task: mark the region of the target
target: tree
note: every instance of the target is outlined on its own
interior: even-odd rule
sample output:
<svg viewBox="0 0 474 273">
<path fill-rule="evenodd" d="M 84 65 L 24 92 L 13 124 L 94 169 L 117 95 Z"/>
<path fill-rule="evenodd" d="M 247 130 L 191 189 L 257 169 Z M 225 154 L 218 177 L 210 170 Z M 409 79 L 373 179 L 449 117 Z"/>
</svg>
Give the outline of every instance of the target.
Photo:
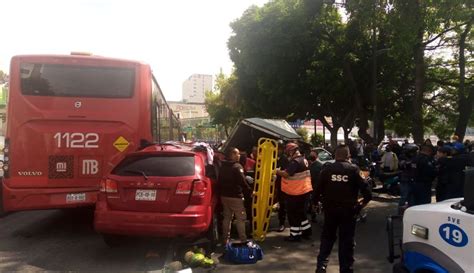
<svg viewBox="0 0 474 273">
<path fill-rule="evenodd" d="M 235 65 L 238 83 L 241 88 L 240 98 L 244 103 L 243 112 L 265 117 L 278 118 L 302 119 L 313 117 L 321 120 L 331 133 L 333 145 L 336 145 L 338 129 L 342 126 L 352 123 L 355 112 L 352 105 L 355 93 L 345 83 L 343 63 L 351 60 L 351 55 L 344 53 L 346 46 L 342 18 L 335 7 L 312 1 L 279 1 L 268 2 L 263 8 L 251 7 L 236 21 L 231 24 L 234 33 L 229 40 L 230 55 Z M 325 117 L 332 118 L 332 126 L 326 121 Z"/>
<path fill-rule="evenodd" d="M 421 143 L 423 140 L 423 135 L 426 124 L 424 119 L 427 115 L 426 110 L 426 96 L 438 91 L 427 88 L 433 79 L 427 78 L 430 69 L 436 69 L 436 66 L 429 66 L 431 56 L 426 56 L 426 52 L 431 52 L 447 46 L 450 40 L 450 35 L 461 27 L 467 23 L 463 19 L 468 14 L 472 14 L 466 6 L 469 1 L 457 0 L 450 1 L 434 0 L 429 1 L 415 0 L 397 0 L 393 2 L 393 8 L 391 12 L 392 32 L 394 37 L 393 42 L 393 47 L 401 57 L 410 59 L 413 66 L 413 92 L 410 98 L 412 103 L 411 120 L 413 120 L 412 133 L 416 142 Z M 451 44 L 448 48 L 452 48 Z M 436 81 L 440 79 L 434 79 Z"/>
<path fill-rule="evenodd" d="M 302 127 L 301 127 L 297 129 L 296 128 L 296 133 L 301 136 L 303 141 L 306 142 L 308 142 L 308 132 L 306 128 Z"/>
<path fill-rule="evenodd" d="M 310 143 L 315 147 L 319 147 L 324 145 L 324 140 L 323 135 L 316 133 L 317 134 L 312 134 L 310 138 Z"/>
<path fill-rule="evenodd" d="M 8 80 L 8 75 L 4 72 L 1 70 L 0 71 L 0 84 L 6 83 Z"/>
<path fill-rule="evenodd" d="M 313 50 L 314 38 L 308 28 L 302 2 L 297 0 L 285 1 L 279 0 L 271 2 L 260 8 L 254 6 L 249 8 L 240 18 L 231 24 L 234 33 L 229 39 L 228 43 L 231 59 L 235 65 L 235 71 L 240 89 L 240 98 L 243 108 L 244 115 L 256 115 L 269 118 L 304 118 L 306 113 L 301 106 L 302 98 L 307 90 L 307 69 L 310 65 Z"/>
<path fill-rule="evenodd" d="M 448 129 L 440 127 L 443 122 L 453 131 L 456 121 L 460 126 L 459 132 L 471 120 L 472 104 L 471 57 L 472 45 L 466 41 L 472 40 L 472 5 L 465 0 L 444 1 L 440 0 L 356 0 L 346 1 L 342 8 L 348 16 L 343 20 L 340 14 L 340 7 L 320 1 L 308 0 L 274 0 L 261 7 L 251 7 L 238 19 L 231 24 L 233 31 L 228 43 L 231 58 L 234 63 L 239 108 L 242 115 L 254 115 L 273 118 L 300 119 L 318 118 L 330 132 L 332 145 L 336 144 L 337 131 L 342 127 L 346 138 L 355 124 L 359 129 L 358 135 L 366 142 L 379 142 L 384 136 L 385 127 L 393 129 L 401 136 L 413 135 L 416 142 L 422 142 L 425 130 L 431 130 L 440 135 L 446 135 Z M 432 52 L 449 49 L 464 48 L 455 58 L 438 58 Z M 373 120 L 375 129 L 372 137 L 369 132 L 369 120 Z"/>
<path fill-rule="evenodd" d="M 229 130 L 238 120 L 240 118 L 238 98 L 237 97 L 239 92 L 236 84 L 237 78 L 233 73 L 231 76 L 227 77 L 221 72 L 216 77 L 214 92 L 209 91 L 205 94 L 206 96 L 205 101 L 206 109 L 210 116 L 213 124 L 223 125 L 224 130 L 227 138 L 229 135 Z"/>
<path fill-rule="evenodd" d="M 472 25 L 474 21 L 474 15 L 471 16 L 464 29 L 460 31 L 459 38 L 459 53 L 458 55 L 459 71 L 458 105 L 459 115 L 456 126 L 455 134 L 458 135 L 460 140 L 462 141 L 465 135 L 467 125 L 472 114 L 472 110 L 474 107 L 474 82 L 472 79 L 472 72 L 471 74 L 470 81 L 466 82 L 466 62 L 467 64 L 466 51 L 468 50 L 473 51 L 473 47 L 472 43 L 466 43 L 467 38 L 470 37 L 472 42 Z M 472 11 L 472 6 L 470 6 L 470 10 Z M 472 59 L 472 54 L 470 55 L 471 59 Z"/>
</svg>

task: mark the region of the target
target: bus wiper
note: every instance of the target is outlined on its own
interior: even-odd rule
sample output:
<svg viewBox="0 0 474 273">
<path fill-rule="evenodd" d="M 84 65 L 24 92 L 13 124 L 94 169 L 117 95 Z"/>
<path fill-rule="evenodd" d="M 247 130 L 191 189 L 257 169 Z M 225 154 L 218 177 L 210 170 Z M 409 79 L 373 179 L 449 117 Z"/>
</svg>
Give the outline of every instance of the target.
<svg viewBox="0 0 474 273">
<path fill-rule="evenodd" d="M 138 170 L 124 170 L 124 172 L 137 174 L 141 174 L 145 179 L 146 180 L 148 180 L 148 177 L 144 171 Z"/>
</svg>

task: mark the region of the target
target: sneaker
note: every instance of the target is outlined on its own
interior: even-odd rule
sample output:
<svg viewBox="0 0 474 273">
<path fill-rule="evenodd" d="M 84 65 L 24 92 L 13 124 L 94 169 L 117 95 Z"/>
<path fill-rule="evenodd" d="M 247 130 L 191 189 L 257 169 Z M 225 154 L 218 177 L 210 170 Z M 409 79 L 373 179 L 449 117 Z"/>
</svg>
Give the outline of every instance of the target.
<svg viewBox="0 0 474 273">
<path fill-rule="evenodd" d="M 286 229 L 285 225 L 280 225 L 278 229 L 277 228 L 277 232 L 282 232 Z"/>
<path fill-rule="evenodd" d="M 315 272 L 316 273 L 326 273 L 326 268 L 324 267 L 320 267 L 316 269 Z"/>
<path fill-rule="evenodd" d="M 299 236 L 287 236 L 289 237 L 285 237 L 284 240 L 284 241 L 291 242 L 299 242 L 301 241 L 301 237 Z"/>
</svg>

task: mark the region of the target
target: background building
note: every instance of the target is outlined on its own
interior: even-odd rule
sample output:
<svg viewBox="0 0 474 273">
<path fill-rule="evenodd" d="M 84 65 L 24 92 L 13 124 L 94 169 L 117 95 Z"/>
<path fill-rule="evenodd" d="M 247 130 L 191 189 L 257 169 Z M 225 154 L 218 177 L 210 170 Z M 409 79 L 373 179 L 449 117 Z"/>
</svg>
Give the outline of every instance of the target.
<svg viewBox="0 0 474 273">
<path fill-rule="evenodd" d="M 183 101 L 189 103 L 204 103 L 205 99 L 205 91 L 212 91 L 212 75 L 200 74 L 192 74 L 188 79 L 183 82 L 182 89 Z"/>
<path fill-rule="evenodd" d="M 185 121 L 191 119 L 204 119 L 208 120 L 209 118 L 209 114 L 208 114 L 204 103 L 195 103 L 175 102 L 171 101 L 169 102 L 168 102 L 170 107 L 175 114 L 181 121 Z"/>
</svg>

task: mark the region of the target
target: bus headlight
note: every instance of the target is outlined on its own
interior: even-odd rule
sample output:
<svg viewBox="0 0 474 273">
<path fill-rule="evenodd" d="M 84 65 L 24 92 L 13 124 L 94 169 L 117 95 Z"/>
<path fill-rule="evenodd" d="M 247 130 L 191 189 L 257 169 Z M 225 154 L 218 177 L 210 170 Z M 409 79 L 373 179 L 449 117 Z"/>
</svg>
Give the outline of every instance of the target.
<svg viewBox="0 0 474 273">
<path fill-rule="evenodd" d="M 419 225 L 413 224 L 411 230 L 411 234 L 412 234 L 423 239 L 428 239 L 429 231 L 429 229 L 425 227 Z"/>
</svg>

